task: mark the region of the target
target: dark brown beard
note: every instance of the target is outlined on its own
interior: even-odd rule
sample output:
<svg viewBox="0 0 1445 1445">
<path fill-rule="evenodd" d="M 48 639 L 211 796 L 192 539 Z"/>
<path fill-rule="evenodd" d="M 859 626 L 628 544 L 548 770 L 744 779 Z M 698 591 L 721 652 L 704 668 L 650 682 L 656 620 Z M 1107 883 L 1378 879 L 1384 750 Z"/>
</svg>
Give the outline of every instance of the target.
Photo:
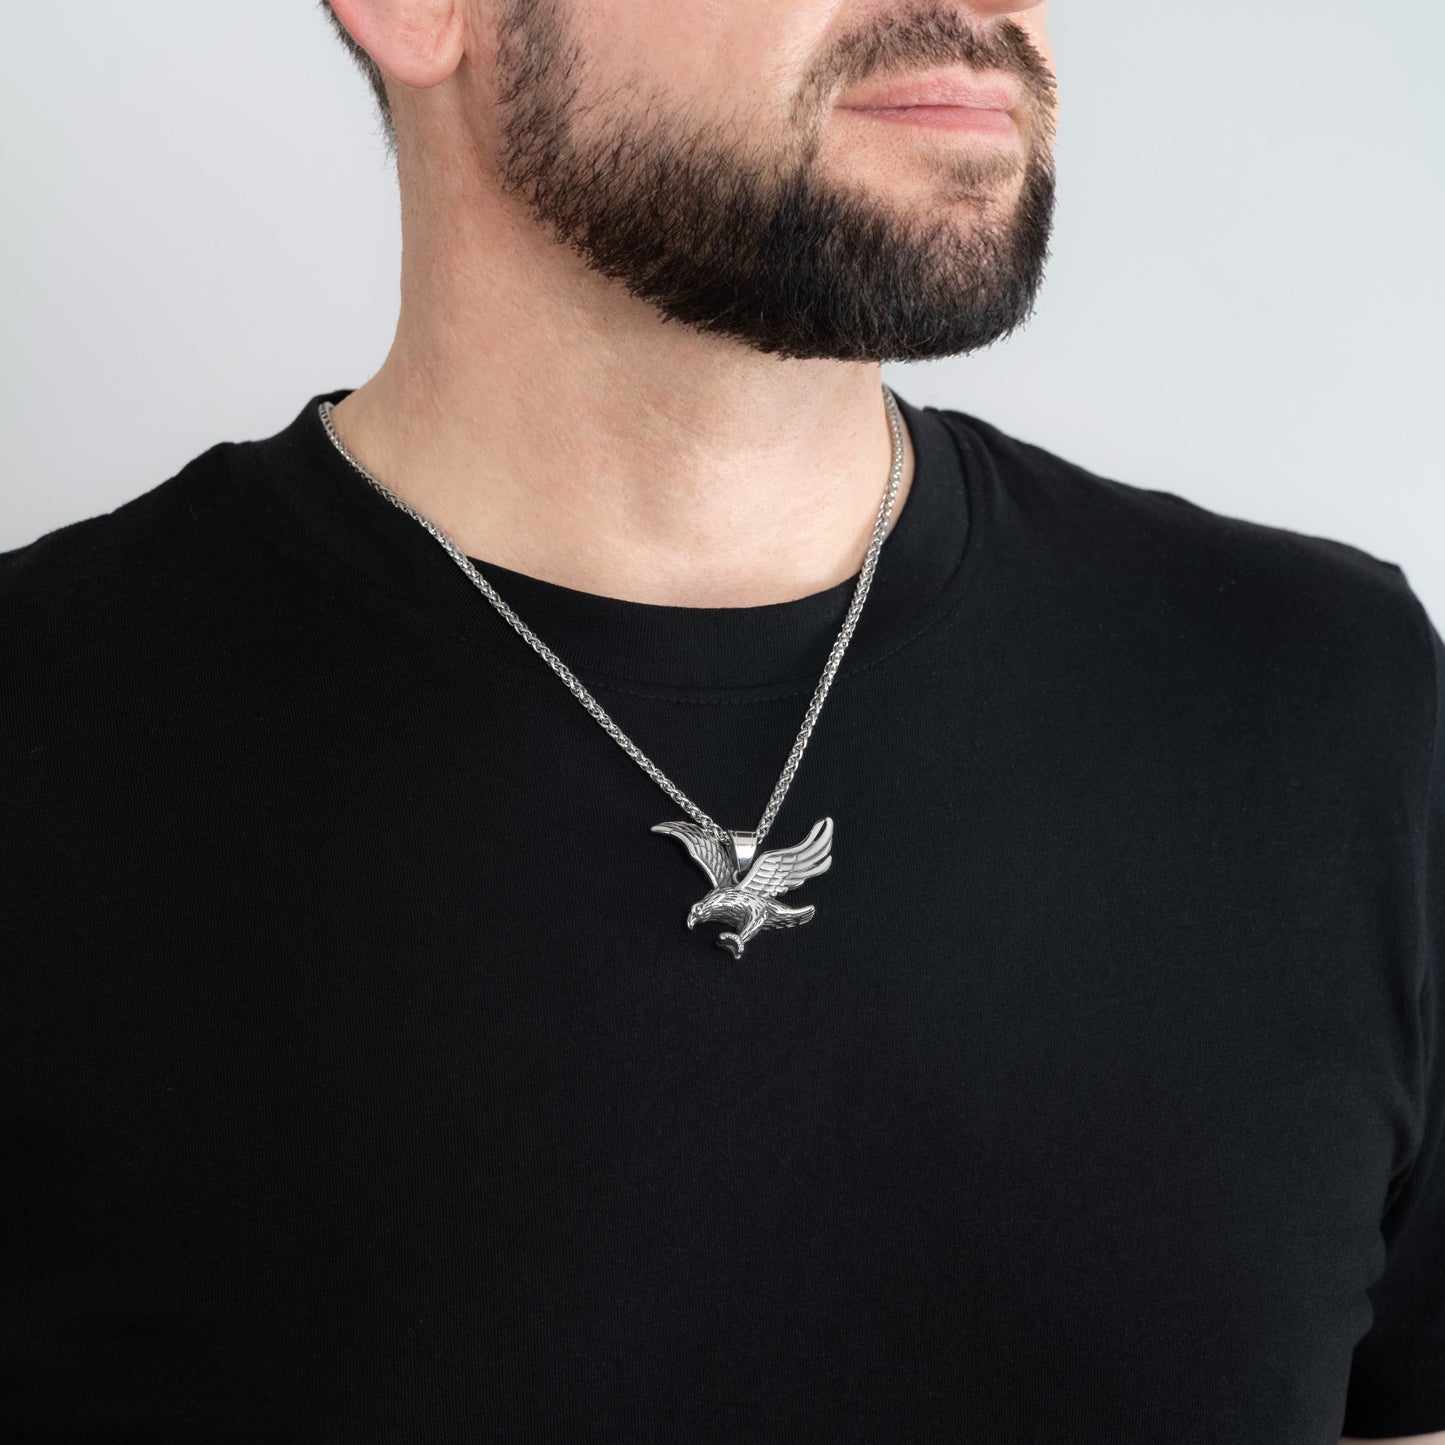
<svg viewBox="0 0 1445 1445">
<path fill-rule="evenodd" d="M 903 217 L 861 188 L 828 182 L 816 166 L 819 106 L 801 108 L 816 124 L 799 124 L 800 153 L 785 163 L 760 157 L 716 130 L 681 133 L 658 121 L 658 108 L 638 105 L 639 123 L 618 119 L 599 134 L 582 135 L 578 120 L 606 117 L 606 108 L 587 97 L 587 59 L 569 36 L 559 0 L 511 0 L 499 18 L 500 175 L 504 186 L 595 268 L 674 321 L 788 358 L 880 362 L 929 359 L 975 351 L 1010 333 L 1030 316 L 1047 260 L 1055 196 L 1050 99 L 1053 79 L 1022 29 L 1007 21 L 982 41 L 945 12 L 920 11 L 846 51 L 846 67 L 869 74 L 879 52 L 897 69 L 900 56 L 919 62 L 959 59 L 1025 76 L 1034 103 L 1026 157 L 954 152 L 944 185 L 951 212 L 934 220 Z M 1000 167 L 1024 170 L 1017 200 L 1007 208 L 996 198 Z M 962 203 L 978 208 L 975 223 L 961 226 L 955 210 Z"/>
</svg>

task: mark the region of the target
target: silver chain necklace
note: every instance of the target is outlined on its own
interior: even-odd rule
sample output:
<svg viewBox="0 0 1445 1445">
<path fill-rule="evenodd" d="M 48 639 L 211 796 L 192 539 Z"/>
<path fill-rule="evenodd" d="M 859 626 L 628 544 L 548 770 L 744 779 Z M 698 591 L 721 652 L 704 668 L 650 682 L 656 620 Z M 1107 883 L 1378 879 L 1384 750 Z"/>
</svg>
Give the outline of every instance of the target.
<svg viewBox="0 0 1445 1445">
<path fill-rule="evenodd" d="M 333 425 L 330 401 L 322 401 L 318 409 L 327 434 L 345 460 L 378 491 L 427 530 L 515 630 L 541 656 L 603 728 L 692 819 L 659 823 L 649 830 L 678 838 L 709 879 L 711 891 L 688 911 L 686 927 L 714 919 L 733 923 L 737 931 L 721 932 L 716 942 L 739 957 L 748 941 L 763 928 L 797 926 L 813 918 L 814 906 L 792 907 L 778 901 L 778 896 L 832 866 L 833 818 L 819 819 L 802 843 L 758 854 L 758 847 L 771 826 L 794 775 L 866 598 L 899 486 L 904 461 L 903 424 L 893 392 L 882 386 L 894 444 L 890 477 L 848 611 L 777 784 L 755 830 L 725 830 L 681 792 L 623 732 L 564 663 L 519 618 L 444 531 L 372 476 L 343 445 Z"/>
</svg>

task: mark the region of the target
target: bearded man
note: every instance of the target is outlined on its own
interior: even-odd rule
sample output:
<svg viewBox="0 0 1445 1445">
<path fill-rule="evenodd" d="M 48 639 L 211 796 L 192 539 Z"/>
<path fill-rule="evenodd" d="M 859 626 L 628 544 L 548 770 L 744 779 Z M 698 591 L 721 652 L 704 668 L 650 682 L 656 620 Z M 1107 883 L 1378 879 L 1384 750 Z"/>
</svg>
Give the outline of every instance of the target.
<svg viewBox="0 0 1445 1445">
<path fill-rule="evenodd" d="M 981 0 L 334 0 L 330 15 L 377 90 L 404 217 L 400 316 L 390 353 L 364 385 L 316 392 L 269 438 L 220 442 L 138 498 L 0 556 L 0 636 L 6 675 L 0 1041 L 5 1231 L 0 1406 L 5 1439 L 236 1442 L 953 1442 L 1290 1445 L 1445 1430 L 1445 648 L 1400 567 L 1342 543 L 1226 517 L 1154 488 L 1098 475 L 958 408 L 914 405 L 881 383 L 881 364 L 977 352 L 1028 320 L 1049 255 L 1058 92 L 1043 3 Z"/>
</svg>

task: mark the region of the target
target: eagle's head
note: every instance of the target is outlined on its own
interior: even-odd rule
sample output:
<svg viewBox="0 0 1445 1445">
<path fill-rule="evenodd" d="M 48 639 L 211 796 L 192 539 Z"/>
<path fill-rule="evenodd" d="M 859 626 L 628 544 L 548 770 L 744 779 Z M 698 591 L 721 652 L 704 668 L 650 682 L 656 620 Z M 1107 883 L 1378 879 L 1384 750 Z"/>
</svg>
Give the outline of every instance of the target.
<svg viewBox="0 0 1445 1445">
<path fill-rule="evenodd" d="M 709 894 L 691 906 L 688 913 L 686 922 L 689 929 L 693 929 L 698 922 L 705 922 L 723 912 L 719 907 L 721 889 Z"/>
</svg>

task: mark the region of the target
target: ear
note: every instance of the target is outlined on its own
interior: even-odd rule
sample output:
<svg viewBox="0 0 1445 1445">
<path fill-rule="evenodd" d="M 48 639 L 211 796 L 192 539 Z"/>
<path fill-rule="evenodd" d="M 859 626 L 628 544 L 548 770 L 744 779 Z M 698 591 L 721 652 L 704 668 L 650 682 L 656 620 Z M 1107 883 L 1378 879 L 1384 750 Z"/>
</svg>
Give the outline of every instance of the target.
<svg viewBox="0 0 1445 1445">
<path fill-rule="evenodd" d="M 415 88 L 427 88 L 446 80 L 460 63 L 464 50 L 466 0 L 330 0 L 333 11 L 354 40 L 371 58 L 387 78 Z"/>
</svg>

